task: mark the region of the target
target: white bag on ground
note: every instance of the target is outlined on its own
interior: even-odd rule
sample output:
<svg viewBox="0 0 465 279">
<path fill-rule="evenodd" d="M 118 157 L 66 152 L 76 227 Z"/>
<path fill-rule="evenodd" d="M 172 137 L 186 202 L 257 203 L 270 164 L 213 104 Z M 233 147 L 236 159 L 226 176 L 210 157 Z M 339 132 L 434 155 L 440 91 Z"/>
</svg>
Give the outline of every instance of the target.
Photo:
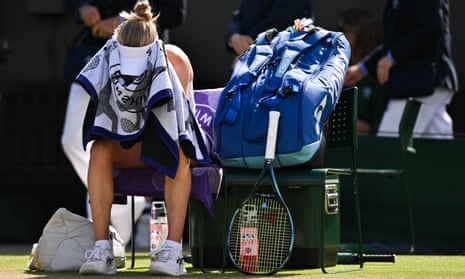
<svg viewBox="0 0 465 279">
<path fill-rule="evenodd" d="M 86 261 L 85 254 L 85 250 L 91 250 L 95 243 L 95 239 L 92 222 L 86 218 L 71 212 L 64 208 L 59 208 L 44 227 L 43 232 L 38 242 L 33 245 L 31 254 L 31 258 L 28 263 L 28 267 L 32 270 L 51 271 L 78 271 L 81 265 Z M 115 230 L 111 228 L 112 241 L 115 242 L 121 241 Z M 124 266 L 125 258 L 123 245 L 123 259 L 119 259 L 119 266 Z M 120 250 L 122 244 L 113 243 L 113 246 L 117 245 Z"/>
</svg>

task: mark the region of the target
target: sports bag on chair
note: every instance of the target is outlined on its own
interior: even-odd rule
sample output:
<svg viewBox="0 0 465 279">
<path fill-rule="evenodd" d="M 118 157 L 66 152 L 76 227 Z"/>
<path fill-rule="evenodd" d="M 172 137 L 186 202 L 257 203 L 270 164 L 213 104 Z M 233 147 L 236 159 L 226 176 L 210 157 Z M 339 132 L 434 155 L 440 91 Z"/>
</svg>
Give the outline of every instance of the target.
<svg viewBox="0 0 465 279">
<path fill-rule="evenodd" d="M 221 163 L 226 166 L 252 168 L 262 168 L 264 160 L 265 142 L 269 110 L 280 110 L 280 118 L 275 163 L 276 167 L 296 166 L 308 163 L 318 152 L 323 141 L 322 134 L 324 124 L 335 106 L 342 90 L 344 77 L 347 70 L 350 56 L 350 45 L 342 33 L 329 31 L 313 25 L 311 19 L 296 20 L 294 26 L 280 32 L 269 30 L 258 35 L 255 42 L 239 59 L 234 68 L 231 76 L 221 95 L 215 116 L 216 154 Z"/>
</svg>

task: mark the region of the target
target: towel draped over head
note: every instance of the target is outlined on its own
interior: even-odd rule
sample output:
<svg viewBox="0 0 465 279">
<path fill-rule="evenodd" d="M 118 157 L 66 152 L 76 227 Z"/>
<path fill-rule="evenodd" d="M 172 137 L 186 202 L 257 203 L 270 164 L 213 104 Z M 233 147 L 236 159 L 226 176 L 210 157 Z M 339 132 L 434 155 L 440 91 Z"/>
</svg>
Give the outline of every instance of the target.
<svg viewBox="0 0 465 279">
<path fill-rule="evenodd" d="M 194 116 L 193 91 L 190 83 L 189 101 L 185 96 L 183 88 L 172 66 L 167 59 L 163 42 L 157 39 L 150 47 L 145 46 L 146 66 L 144 72 L 130 80 L 121 73 L 128 73 L 120 67 L 125 65 L 126 61 L 120 59 L 119 43 L 113 37 L 105 45 L 86 65 L 78 76 L 76 81 L 80 83 L 91 98 L 88 107 L 83 128 L 83 141 L 84 149 L 89 141 L 96 139 L 103 138 L 119 142 L 125 148 L 131 147 L 135 142 L 142 141 L 142 160 L 171 178 L 175 176 L 179 161 L 179 145 L 187 157 L 203 163 L 209 163 L 212 145 L 207 139 Z M 135 67 L 136 71 L 140 71 L 140 67 Z M 129 73 L 134 72 L 132 68 Z"/>
</svg>

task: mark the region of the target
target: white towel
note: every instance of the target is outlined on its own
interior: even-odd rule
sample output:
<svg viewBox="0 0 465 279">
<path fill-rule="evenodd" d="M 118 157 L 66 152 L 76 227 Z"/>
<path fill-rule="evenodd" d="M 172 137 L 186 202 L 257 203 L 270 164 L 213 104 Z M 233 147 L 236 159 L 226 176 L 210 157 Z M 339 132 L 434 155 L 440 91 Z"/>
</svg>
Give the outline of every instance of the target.
<svg viewBox="0 0 465 279">
<path fill-rule="evenodd" d="M 203 163 L 210 162 L 209 155 L 211 148 L 194 116 L 193 97 L 190 102 L 185 97 L 182 86 L 172 66 L 167 59 L 162 40 L 156 41 L 147 51 L 147 67 L 145 71 L 131 82 L 127 84 L 121 74 L 120 59 L 118 48 L 118 42 L 113 38 L 108 40 L 105 46 L 91 59 L 78 76 L 77 80 L 91 97 L 83 130 L 83 143 L 85 147 L 89 140 L 104 138 L 119 142 L 127 148 L 138 141 L 143 141 L 143 149 L 142 160 L 167 175 L 173 178 L 177 169 L 179 158 L 178 146 L 181 146 L 186 156 Z M 189 92 L 189 96 L 193 96 L 193 92 Z"/>
</svg>

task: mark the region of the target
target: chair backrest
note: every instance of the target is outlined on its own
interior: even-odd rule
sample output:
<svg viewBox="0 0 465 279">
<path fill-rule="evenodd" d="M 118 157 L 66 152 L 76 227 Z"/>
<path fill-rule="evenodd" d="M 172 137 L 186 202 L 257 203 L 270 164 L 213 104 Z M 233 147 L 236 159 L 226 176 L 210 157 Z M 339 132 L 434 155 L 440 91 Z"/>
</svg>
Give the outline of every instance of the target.
<svg viewBox="0 0 465 279">
<path fill-rule="evenodd" d="M 353 149 L 354 151 L 358 149 L 358 139 L 356 126 L 357 120 L 357 103 L 358 87 L 351 87 L 343 90 L 338 102 L 329 119 L 328 126 L 327 140 L 327 149 L 346 148 Z M 415 149 L 413 145 L 414 128 L 421 105 L 421 103 L 409 97 L 405 105 L 399 126 L 399 133 L 400 147 L 402 152 L 415 153 Z"/>
<path fill-rule="evenodd" d="M 330 117 L 328 122 L 326 140 L 328 149 L 343 148 L 357 149 L 358 145 L 356 126 L 357 120 L 357 101 L 358 87 L 351 87 L 343 90 L 340 95 L 339 100 Z"/>
</svg>

